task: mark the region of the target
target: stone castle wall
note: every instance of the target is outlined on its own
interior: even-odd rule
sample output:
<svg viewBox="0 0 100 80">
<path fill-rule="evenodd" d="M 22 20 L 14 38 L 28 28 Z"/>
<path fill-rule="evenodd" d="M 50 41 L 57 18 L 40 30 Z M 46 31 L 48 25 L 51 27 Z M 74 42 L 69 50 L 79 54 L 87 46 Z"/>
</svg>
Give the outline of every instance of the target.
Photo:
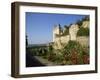
<svg viewBox="0 0 100 80">
<path fill-rule="evenodd" d="M 77 42 L 79 42 L 82 46 L 89 47 L 89 37 L 83 36 L 79 36 L 81 37 L 77 37 Z"/>
<path fill-rule="evenodd" d="M 77 41 L 83 46 L 84 46 L 88 47 L 89 45 L 89 37 L 83 36 L 78 36 L 77 38 L 77 33 L 79 29 L 79 26 L 76 24 L 72 24 L 69 28 L 69 35 L 60 36 L 56 36 L 56 35 L 60 35 L 61 33 L 61 28 L 60 30 L 59 26 L 56 26 L 53 31 L 53 39 L 54 45 L 52 46 L 56 49 L 60 49 L 64 47 L 63 46 L 67 44 L 69 41 L 70 40 Z M 89 21 L 84 21 L 82 25 L 82 27 L 86 28 L 89 27 Z"/>
</svg>

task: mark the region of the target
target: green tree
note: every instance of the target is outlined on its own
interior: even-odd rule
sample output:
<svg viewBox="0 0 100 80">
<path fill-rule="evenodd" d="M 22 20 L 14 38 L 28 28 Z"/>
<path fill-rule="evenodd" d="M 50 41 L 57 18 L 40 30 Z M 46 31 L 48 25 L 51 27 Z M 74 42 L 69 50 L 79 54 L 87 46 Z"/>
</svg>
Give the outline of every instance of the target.
<svg viewBox="0 0 100 80">
<path fill-rule="evenodd" d="M 84 21 L 89 21 L 89 16 L 88 15 L 86 16 L 81 20 Z"/>
<path fill-rule="evenodd" d="M 67 35 L 69 35 L 69 26 L 65 25 L 64 24 L 64 29 L 65 29 L 62 35 L 62 36 Z"/>
<path fill-rule="evenodd" d="M 82 47 L 78 42 L 74 41 L 69 41 L 68 43 L 64 48 L 63 54 L 65 57 L 66 59 L 67 57 L 67 61 L 73 62 L 70 60 L 73 58 L 78 59 L 77 65 L 78 64 L 82 64 L 83 63 L 82 59 L 83 51 Z M 70 63 L 72 64 L 74 63 Z"/>
<path fill-rule="evenodd" d="M 26 48 L 28 45 L 28 36 L 26 34 Z"/>
<path fill-rule="evenodd" d="M 81 27 L 80 28 L 77 33 L 77 36 L 89 36 L 89 28 L 85 28 Z"/>
<path fill-rule="evenodd" d="M 75 23 L 80 26 L 79 27 L 79 29 L 81 25 L 82 27 L 82 22 L 84 21 L 81 20 L 79 20 Z"/>
</svg>

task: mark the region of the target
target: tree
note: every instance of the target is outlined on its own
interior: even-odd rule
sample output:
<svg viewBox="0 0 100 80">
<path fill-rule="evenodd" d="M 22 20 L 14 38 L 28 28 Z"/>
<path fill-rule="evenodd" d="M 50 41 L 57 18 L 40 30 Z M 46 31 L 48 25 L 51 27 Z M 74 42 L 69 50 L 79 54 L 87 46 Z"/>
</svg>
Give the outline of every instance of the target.
<svg viewBox="0 0 100 80">
<path fill-rule="evenodd" d="M 28 45 L 28 36 L 26 34 L 26 48 Z"/>
<path fill-rule="evenodd" d="M 89 21 L 89 16 L 85 16 L 82 20 L 83 21 Z"/>
<path fill-rule="evenodd" d="M 82 20 L 78 20 L 76 23 L 78 26 L 79 24 L 79 29 L 80 27 L 81 26 L 83 21 Z"/>
<path fill-rule="evenodd" d="M 53 48 L 52 45 L 49 45 L 49 52 L 52 53 L 53 52 Z"/>
<path fill-rule="evenodd" d="M 65 25 L 64 26 L 65 30 L 64 31 L 62 35 L 62 36 L 67 35 L 69 35 L 69 26 Z"/>
<path fill-rule="evenodd" d="M 85 28 L 81 27 L 80 28 L 77 33 L 77 36 L 89 36 L 89 28 Z"/>
</svg>

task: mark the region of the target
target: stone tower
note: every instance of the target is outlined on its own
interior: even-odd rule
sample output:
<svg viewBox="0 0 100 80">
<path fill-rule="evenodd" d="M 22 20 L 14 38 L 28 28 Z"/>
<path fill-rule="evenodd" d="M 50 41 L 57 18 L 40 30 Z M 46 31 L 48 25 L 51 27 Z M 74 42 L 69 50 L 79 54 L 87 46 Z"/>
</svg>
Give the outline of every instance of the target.
<svg viewBox="0 0 100 80">
<path fill-rule="evenodd" d="M 77 38 L 77 33 L 79 29 L 79 26 L 76 24 L 74 24 L 70 26 L 69 30 L 70 40 L 74 40 L 74 42 Z"/>
<path fill-rule="evenodd" d="M 61 29 L 60 25 L 55 25 L 53 29 L 53 42 L 55 42 L 57 35 L 60 35 L 61 33 Z"/>
</svg>

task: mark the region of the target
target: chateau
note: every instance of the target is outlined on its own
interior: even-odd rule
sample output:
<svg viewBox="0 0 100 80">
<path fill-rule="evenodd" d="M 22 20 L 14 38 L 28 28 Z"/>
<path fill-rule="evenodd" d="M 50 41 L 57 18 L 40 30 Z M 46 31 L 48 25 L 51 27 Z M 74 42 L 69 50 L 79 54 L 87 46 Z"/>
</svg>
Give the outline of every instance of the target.
<svg viewBox="0 0 100 80">
<path fill-rule="evenodd" d="M 83 34 L 83 36 L 77 35 L 77 34 L 80 29 L 80 27 L 84 29 L 88 28 L 89 30 L 89 21 L 85 20 L 87 21 L 82 21 L 82 25 L 80 26 L 77 24 L 73 24 L 68 27 L 64 27 L 63 29 L 60 25 L 55 25 L 53 29 L 53 47 L 56 49 L 60 49 L 64 47 L 69 41 L 70 40 L 79 42 L 82 46 L 83 46 L 89 47 L 89 34 L 88 36 L 84 36 Z"/>
</svg>

